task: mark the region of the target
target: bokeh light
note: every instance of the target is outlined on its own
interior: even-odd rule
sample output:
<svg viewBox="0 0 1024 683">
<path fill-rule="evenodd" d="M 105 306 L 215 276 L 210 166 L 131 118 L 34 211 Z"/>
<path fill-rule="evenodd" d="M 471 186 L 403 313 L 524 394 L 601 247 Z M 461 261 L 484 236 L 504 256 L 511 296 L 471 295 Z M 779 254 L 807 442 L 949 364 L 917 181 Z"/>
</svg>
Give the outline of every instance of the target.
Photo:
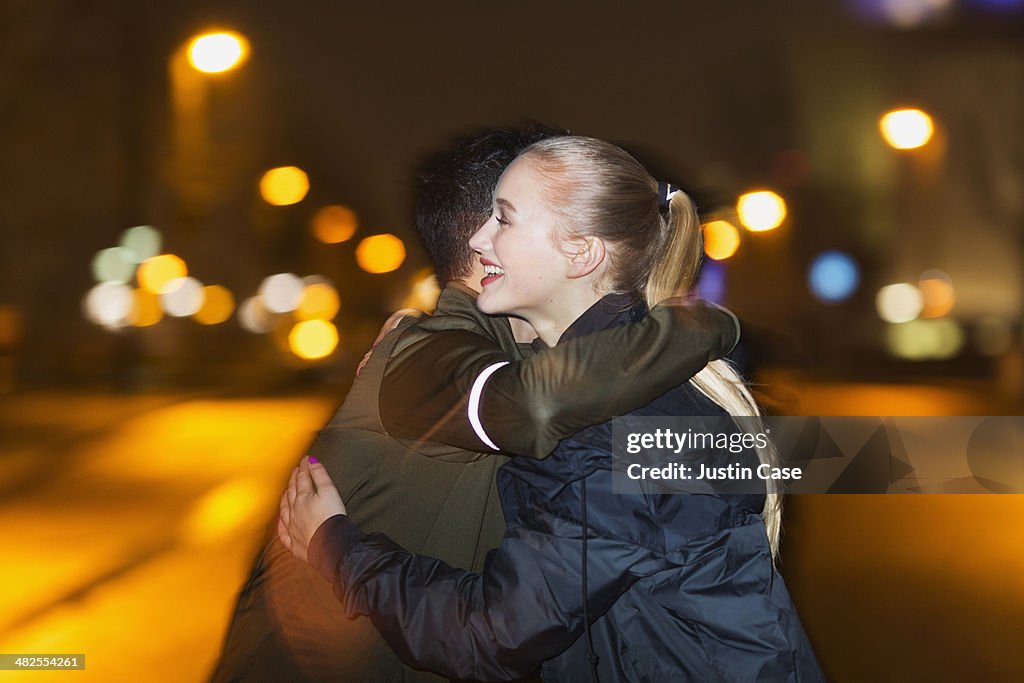
<svg viewBox="0 0 1024 683">
<path fill-rule="evenodd" d="M 391 234 L 378 234 L 363 239 L 357 247 L 355 255 L 358 264 L 364 271 L 375 274 L 391 272 L 399 268 L 405 259 L 406 253 L 404 244 L 400 238 Z"/>
<path fill-rule="evenodd" d="M 921 275 L 918 284 L 923 299 L 922 318 L 938 318 L 949 314 L 955 305 L 955 291 L 950 277 L 944 272 L 937 270 L 929 270 Z"/>
<path fill-rule="evenodd" d="M 812 261 L 808 274 L 808 286 L 813 296 L 821 302 L 830 304 L 845 301 L 856 291 L 860 281 L 860 274 L 858 266 L 852 257 L 840 251 L 830 250 L 818 254 Z"/>
<path fill-rule="evenodd" d="M 357 229 L 357 217 L 354 211 L 346 206 L 336 205 L 322 207 L 317 211 L 312 220 L 311 225 L 312 233 L 317 240 L 326 244 L 337 244 L 348 240 L 354 235 Z"/>
<path fill-rule="evenodd" d="M 295 317 L 300 320 L 310 320 L 315 319 L 332 320 L 340 309 L 340 300 L 337 290 L 328 282 L 313 278 L 307 278 L 299 303 L 295 310 Z"/>
<path fill-rule="evenodd" d="M 948 17 L 954 4 L 954 0 L 847 0 L 857 14 L 867 20 L 886 24 L 905 29 L 915 28 Z"/>
<path fill-rule="evenodd" d="M 989 9 L 997 11 L 1014 11 L 1024 9 L 1024 0 L 968 0 L 968 4 L 974 5 L 984 9 Z"/>
<path fill-rule="evenodd" d="M 274 320 L 273 316 L 265 307 L 260 296 L 246 298 L 238 307 L 238 318 L 240 326 L 245 330 L 254 334 L 266 334 L 272 329 Z"/>
<path fill-rule="evenodd" d="M 204 288 L 204 300 L 202 306 L 192 315 L 197 322 L 206 325 L 213 325 L 221 323 L 229 319 L 234 310 L 235 304 L 234 297 L 230 290 L 220 285 L 209 285 Z"/>
<path fill-rule="evenodd" d="M 891 323 L 902 323 L 914 320 L 919 317 L 923 308 L 923 298 L 919 289 L 911 283 L 897 283 L 882 287 L 877 293 L 875 302 L 878 315 L 884 320 Z"/>
<path fill-rule="evenodd" d="M 419 271 L 411 280 L 411 290 L 402 303 L 401 308 L 412 308 L 422 311 L 429 312 L 434 310 L 441 292 L 435 275 L 430 268 Z"/>
<path fill-rule="evenodd" d="M 272 168 L 262 176 L 259 185 L 261 195 L 265 201 L 274 206 L 284 206 L 296 204 L 304 199 L 309 189 L 309 182 L 307 174 L 299 168 L 294 166 Z"/>
<path fill-rule="evenodd" d="M 308 360 L 314 360 L 323 358 L 331 354 L 336 348 L 338 344 L 338 333 L 336 327 L 330 322 L 323 320 L 306 320 L 295 325 L 288 336 L 289 347 L 296 356 Z"/>
<path fill-rule="evenodd" d="M 163 309 L 161 303 L 160 296 L 142 288 L 133 289 L 133 303 L 131 315 L 131 324 L 137 327 L 147 327 L 159 323 L 163 318 Z"/>
<path fill-rule="evenodd" d="M 303 280 L 293 273 L 281 273 L 266 277 L 259 287 L 259 295 L 266 310 L 272 313 L 286 313 L 295 310 L 301 300 L 305 286 Z"/>
<path fill-rule="evenodd" d="M 192 277 L 185 277 L 170 281 L 164 288 L 160 296 L 162 307 L 167 314 L 174 317 L 186 317 L 191 316 L 198 312 L 204 303 L 205 295 L 203 284 L 198 280 Z"/>
<path fill-rule="evenodd" d="M 941 360 L 953 357 L 962 349 L 964 341 L 963 331 L 957 322 L 949 318 L 938 320 L 918 320 L 890 325 L 886 328 L 885 339 L 887 349 L 894 356 L 908 360 Z"/>
<path fill-rule="evenodd" d="M 781 196 L 769 190 L 761 190 L 746 193 L 741 196 L 737 203 L 737 210 L 740 221 L 747 229 L 754 232 L 767 231 L 777 228 L 784 221 L 787 214 L 787 208 L 785 202 Z"/>
<path fill-rule="evenodd" d="M 227 31 L 204 34 L 193 39 L 189 46 L 187 51 L 189 62 L 196 70 L 205 73 L 221 73 L 237 67 L 244 61 L 248 53 L 248 41 L 238 33 Z"/>
<path fill-rule="evenodd" d="M 87 318 L 97 324 L 112 328 L 122 327 L 127 323 L 133 307 L 133 295 L 131 286 L 121 283 L 105 282 L 96 285 L 87 293 L 83 303 L 84 312 Z"/>
<path fill-rule="evenodd" d="M 717 260 L 725 260 L 735 254 L 740 244 L 739 230 L 729 222 L 724 220 L 714 220 L 703 225 L 704 241 L 704 250 L 708 257 Z"/>
<path fill-rule="evenodd" d="M 920 109 L 901 109 L 887 112 L 880 119 L 879 126 L 883 137 L 890 146 L 902 150 L 916 149 L 928 143 L 934 132 L 934 127 L 931 117 Z"/>
<path fill-rule="evenodd" d="M 698 280 L 697 293 L 702 297 L 710 301 L 720 304 L 725 304 L 726 287 L 725 266 L 721 262 L 713 261 L 707 261 L 702 266 Z"/>
<path fill-rule="evenodd" d="M 187 266 L 181 258 L 172 254 L 162 254 L 145 259 L 138 268 L 137 277 L 140 286 L 153 293 L 160 294 L 171 281 L 187 276 Z"/>
<path fill-rule="evenodd" d="M 94 279 L 98 282 L 114 282 L 127 283 L 133 278 L 136 268 L 136 263 L 132 253 L 122 247 L 112 247 L 98 251 L 92 260 L 91 268 Z"/>
<path fill-rule="evenodd" d="M 130 228 L 121 233 L 120 246 L 131 254 L 131 260 L 137 264 L 159 254 L 162 248 L 162 235 L 157 229 L 151 226 L 143 225 Z"/>
</svg>

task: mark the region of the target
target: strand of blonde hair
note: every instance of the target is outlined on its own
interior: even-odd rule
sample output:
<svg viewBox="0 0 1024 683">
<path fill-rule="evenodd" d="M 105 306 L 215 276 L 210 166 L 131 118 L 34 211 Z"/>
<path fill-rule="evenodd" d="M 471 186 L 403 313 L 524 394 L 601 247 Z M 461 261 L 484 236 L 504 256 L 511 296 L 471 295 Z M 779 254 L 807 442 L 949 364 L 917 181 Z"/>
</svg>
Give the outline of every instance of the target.
<svg viewBox="0 0 1024 683">
<path fill-rule="evenodd" d="M 692 201 L 681 191 L 671 197 L 663 242 L 663 248 L 649 276 L 644 295 L 649 306 L 692 289 L 703 251 L 702 231 L 698 215 Z M 761 414 L 756 402 L 745 384 L 731 364 L 725 360 L 717 360 L 710 363 L 690 380 L 691 384 L 732 416 L 754 418 L 759 427 Z M 781 533 L 782 499 L 777 482 L 769 479 L 767 483 L 767 497 L 762 513 L 774 563 L 778 561 Z M 756 448 L 759 462 L 777 467 L 779 455 L 770 440 L 766 448 Z"/>
</svg>

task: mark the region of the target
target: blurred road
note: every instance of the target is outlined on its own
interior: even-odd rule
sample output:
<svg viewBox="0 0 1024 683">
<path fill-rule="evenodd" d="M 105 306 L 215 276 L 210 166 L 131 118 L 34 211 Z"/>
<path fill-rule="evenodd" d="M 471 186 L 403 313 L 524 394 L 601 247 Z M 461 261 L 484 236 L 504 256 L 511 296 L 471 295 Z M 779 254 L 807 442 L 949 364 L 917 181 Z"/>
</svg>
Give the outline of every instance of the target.
<svg viewBox="0 0 1024 683">
<path fill-rule="evenodd" d="M 0 672 L 2 681 L 204 681 L 216 656 L 237 589 L 272 517 L 288 471 L 332 412 L 338 399 L 314 396 L 245 399 L 197 395 L 131 396 L 65 392 L 10 395 L 0 399 L 0 526 L 5 538 L 0 554 L 0 653 L 86 653 L 85 672 Z M 802 496 L 789 499 L 783 571 L 827 672 L 832 680 L 1024 680 L 1024 664 L 1015 652 L 1024 640 L 1024 527 L 1024 495 L 893 496 Z M 978 389 L 819 384 L 801 387 L 790 397 L 804 414 L 996 414 L 1006 408 Z"/>
<path fill-rule="evenodd" d="M 336 406 L 334 400 L 321 398 L 229 399 L 198 396 L 109 396 L 60 393 L 25 395 L 0 399 L 0 527 L 5 533 L 0 555 L 0 653 L 86 653 L 85 672 L 0 672 L 0 680 L 199 681 L 205 678 L 217 654 L 235 594 L 267 524 L 274 514 L 287 473 Z"/>
</svg>

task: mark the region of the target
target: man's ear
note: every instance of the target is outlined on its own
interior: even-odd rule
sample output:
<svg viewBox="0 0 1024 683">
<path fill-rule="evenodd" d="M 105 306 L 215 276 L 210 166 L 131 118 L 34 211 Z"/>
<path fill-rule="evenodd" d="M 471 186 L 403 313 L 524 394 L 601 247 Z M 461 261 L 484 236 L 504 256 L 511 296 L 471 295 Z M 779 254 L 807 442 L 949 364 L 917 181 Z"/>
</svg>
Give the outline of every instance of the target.
<svg viewBox="0 0 1024 683">
<path fill-rule="evenodd" d="M 590 236 L 575 240 L 568 245 L 570 258 L 569 278 L 577 278 L 587 276 L 600 266 L 604 262 L 606 255 L 606 249 L 603 240 L 598 237 Z"/>
</svg>

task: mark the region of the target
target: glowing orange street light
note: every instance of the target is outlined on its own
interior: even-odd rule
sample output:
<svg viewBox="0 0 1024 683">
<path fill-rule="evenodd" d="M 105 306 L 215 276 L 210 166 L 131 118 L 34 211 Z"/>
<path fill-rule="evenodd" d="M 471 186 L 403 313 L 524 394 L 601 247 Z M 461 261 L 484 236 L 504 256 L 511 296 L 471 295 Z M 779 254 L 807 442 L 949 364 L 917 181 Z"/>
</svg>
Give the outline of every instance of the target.
<svg viewBox="0 0 1024 683">
<path fill-rule="evenodd" d="M 364 271 L 377 274 L 390 272 L 397 269 L 404 262 L 406 255 L 404 244 L 400 238 L 391 234 L 379 234 L 364 238 L 357 247 L 355 255 L 358 264 Z"/>
<path fill-rule="evenodd" d="M 721 261 L 729 258 L 736 252 L 740 244 L 740 238 L 738 229 L 726 220 L 714 220 L 703 225 L 705 253 L 712 259 Z"/>
<path fill-rule="evenodd" d="M 247 40 L 238 33 L 231 31 L 205 33 L 196 37 L 190 43 L 187 49 L 188 62 L 195 70 L 209 74 L 222 73 L 238 67 L 246 59 L 249 49 Z"/>
<path fill-rule="evenodd" d="M 285 206 L 295 204 L 303 200 L 309 190 L 309 182 L 307 174 L 300 168 L 293 166 L 272 168 L 264 174 L 260 181 L 259 187 L 261 195 L 265 201 L 274 206 Z"/>
<path fill-rule="evenodd" d="M 203 302 L 200 308 L 193 314 L 193 318 L 198 322 L 205 325 L 216 325 L 229 319 L 235 308 L 234 297 L 230 290 L 220 285 L 209 285 L 204 288 Z"/>
<path fill-rule="evenodd" d="M 138 288 L 133 291 L 133 304 L 131 318 L 131 323 L 137 327 L 147 327 L 159 323 L 163 318 L 163 312 L 159 295 L 142 288 Z"/>
<path fill-rule="evenodd" d="M 737 201 L 737 212 L 741 223 L 750 231 L 757 232 L 772 230 L 781 225 L 787 214 L 787 208 L 784 199 L 776 193 L 769 190 L 762 190 L 745 193 Z"/>
<path fill-rule="evenodd" d="M 288 346 L 297 357 L 308 360 L 315 360 L 323 358 L 329 355 L 336 349 L 339 339 L 337 328 L 330 322 L 318 319 L 302 321 L 293 327 L 288 336 Z"/>
<path fill-rule="evenodd" d="M 172 254 L 162 254 L 147 259 L 139 266 L 136 275 L 141 287 L 155 294 L 161 294 L 166 286 L 173 281 L 187 276 L 187 266 L 181 258 Z"/>
<path fill-rule="evenodd" d="M 346 206 L 336 205 L 322 207 L 314 216 L 311 227 L 314 235 L 318 240 L 326 244 L 334 244 L 343 242 L 349 239 L 355 234 L 357 227 L 357 218 L 355 212 Z"/>
<path fill-rule="evenodd" d="M 902 109 L 890 111 L 883 115 L 879 122 L 880 132 L 887 143 L 895 149 L 904 150 L 915 149 L 923 146 L 929 142 L 934 132 L 934 126 L 931 116 L 918 109 Z"/>
<path fill-rule="evenodd" d="M 296 317 L 300 320 L 311 320 L 315 319 L 330 320 L 337 314 L 340 307 L 340 300 L 337 290 L 327 282 L 319 282 L 315 281 L 306 285 L 298 305 L 294 312 Z"/>
</svg>

